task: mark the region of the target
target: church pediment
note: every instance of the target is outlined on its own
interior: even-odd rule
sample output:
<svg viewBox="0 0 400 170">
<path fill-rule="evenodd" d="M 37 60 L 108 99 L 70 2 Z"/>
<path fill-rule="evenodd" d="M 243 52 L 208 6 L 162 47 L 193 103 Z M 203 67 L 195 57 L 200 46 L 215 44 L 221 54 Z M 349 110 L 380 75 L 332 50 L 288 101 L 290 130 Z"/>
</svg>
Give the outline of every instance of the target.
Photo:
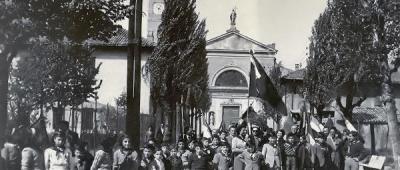
<svg viewBox="0 0 400 170">
<path fill-rule="evenodd" d="M 224 34 L 214 38 L 208 40 L 207 44 L 206 49 L 210 51 L 216 50 L 233 51 L 248 51 L 251 49 L 261 52 L 276 53 L 277 51 L 275 48 L 275 44 L 271 44 L 267 45 L 259 42 L 244 35 L 239 33 L 238 31 L 228 31 L 228 32 Z"/>
</svg>

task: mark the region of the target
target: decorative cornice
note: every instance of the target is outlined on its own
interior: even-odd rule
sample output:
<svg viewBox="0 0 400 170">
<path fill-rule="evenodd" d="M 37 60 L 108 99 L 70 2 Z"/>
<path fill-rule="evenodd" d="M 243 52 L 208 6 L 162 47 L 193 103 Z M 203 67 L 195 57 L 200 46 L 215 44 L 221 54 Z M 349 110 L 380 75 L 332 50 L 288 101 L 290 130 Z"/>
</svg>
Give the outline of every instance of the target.
<svg viewBox="0 0 400 170">
<path fill-rule="evenodd" d="M 249 51 L 247 50 L 239 50 L 223 49 L 207 49 L 207 53 L 228 53 L 245 54 L 249 54 Z M 271 50 L 267 51 L 261 50 L 256 50 L 254 54 L 258 54 L 275 55 L 277 51 L 278 50 Z M 266 56 L 261 56 L 264 57 L 268 57 Z"/>
<path fill-rule="evenodd" d="M 212 38 L 207 41 L 207 45 L 208 45 L 230 36 L 232 35 L 236 35 L 249 41 L 269 51 L 272 51 L 276 53 L 279 51 L 275 49 L 275 43 L 274 43 L 267 45 L 253 39 L 240 33 L 238 32 L 240 31 L 230 31 L 226 33 L 216 37 Z M 236 29 L 235 27 L 234 29 Z"/>
</svg>

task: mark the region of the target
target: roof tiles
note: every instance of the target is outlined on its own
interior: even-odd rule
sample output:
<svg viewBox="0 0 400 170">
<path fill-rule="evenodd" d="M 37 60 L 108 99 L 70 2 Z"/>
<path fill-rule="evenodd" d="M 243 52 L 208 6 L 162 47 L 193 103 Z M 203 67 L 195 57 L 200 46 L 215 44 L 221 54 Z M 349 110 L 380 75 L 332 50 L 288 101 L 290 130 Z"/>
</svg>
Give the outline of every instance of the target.
<svg viewBox="0 0 400 170">
<path fill-rule="evenodd" d="M 88 40 L 88 42 L 90 45 L 97 46 L 111 46 L 122 47 L 127 46 L 128 42 L 128 31 L 124 29 L 120 29 L 115 33 L 117 34 L 113 36 L 106 42 L 98 40 Z M 155 42 L 145 38 L 142 38 L 142 47 L 153 47 L 155 46 Z"/>
</svg>

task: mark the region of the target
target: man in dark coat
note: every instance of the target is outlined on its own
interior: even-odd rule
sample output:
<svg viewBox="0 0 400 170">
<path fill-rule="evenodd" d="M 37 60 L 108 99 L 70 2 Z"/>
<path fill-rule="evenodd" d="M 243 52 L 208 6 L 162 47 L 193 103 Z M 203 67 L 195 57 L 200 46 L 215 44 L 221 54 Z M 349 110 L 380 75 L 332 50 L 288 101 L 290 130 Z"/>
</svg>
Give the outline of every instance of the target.
<svg viewBox="0 0 400 170">
<path fill-rule="evenodd" d="M 296 150 L 296 155 L 297 159 L 296 163 L 299 170 L 311 170 L 313 166 L 312 167 L 311 154 L 311 146 L 306 140 L 306 136 L 301 136 L 299 145 Z"/>
</svg>

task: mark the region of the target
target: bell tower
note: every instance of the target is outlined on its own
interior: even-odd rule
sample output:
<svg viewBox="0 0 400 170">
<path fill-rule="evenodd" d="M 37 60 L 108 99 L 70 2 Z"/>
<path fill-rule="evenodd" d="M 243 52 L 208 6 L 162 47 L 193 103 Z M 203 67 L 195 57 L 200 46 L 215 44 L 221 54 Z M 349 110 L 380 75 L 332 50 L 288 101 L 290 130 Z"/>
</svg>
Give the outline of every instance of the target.
<svg viewBox="0 0 400 170">
<path fill-rule="evenodd" d="M 148 27 L 147 38 L 152 41 L 157 42 L 158 38 L 157 33 L 159 24 L 161 23 L 161 15 L 165 7 L 164 0 L 149 0 L 148 22 Z"/>
</svg>

